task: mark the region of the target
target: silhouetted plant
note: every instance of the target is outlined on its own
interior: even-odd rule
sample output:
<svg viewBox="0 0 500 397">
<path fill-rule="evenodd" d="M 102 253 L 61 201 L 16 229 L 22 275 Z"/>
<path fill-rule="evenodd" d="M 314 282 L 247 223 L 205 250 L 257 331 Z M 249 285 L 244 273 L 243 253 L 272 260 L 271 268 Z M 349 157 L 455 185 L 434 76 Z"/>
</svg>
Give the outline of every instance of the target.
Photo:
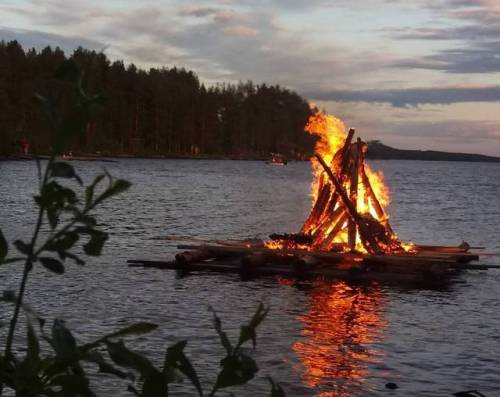
<svg viewBox="0 0 500 397">
<path fill-rule="evenodd" d="M 101 95 L 88 96 L 82 88 L 81 72 L 74 60 L 68 60 L 56 71 L 56 77 L 73 86 L 71 103 L 61 113 L 52 99 L 36 95 L 47 117 L 51 128 L 51 154 L 45 166 L 38 159 L 39 193 L 34 197 L 38 213 L 32 237 L 27 241 L 17 240 L 12 243 L 20 255 L 9 257 L 9 245 L 0 229 L 0 265 L 25 263 L 18 292 L 4 291 L 0 301 L 14 305 L 14 311 L 8 327 L 4 350 L 0 357 L 0 397 L 7 386 L 19 396 L 93 396 L 86 364 L 94 364 L 99 372 L 120 378 L 127 382 L 127 390 L 138 396 L 169 396 L 169 384 L 178 382 L 181 376 L 188 378 L 201 397 L 205 394 L 194 368 L 184 352 L 187 341 L 181 341 L 167 348 L 162 368 L 158 368 L 145 356 L 130 349 L 123 340 L 124 336 L 145 334 L 157 328 L 156 324 L 139 322 L 103 336 L 90 343 L 78 344 L 63 320 L 55 319 L 49 332 L 45 327 L 45 320 L 24 303 L 26 284 L 32 268 L 39 265 L 56 274 L 63 274 L 68 260 L 84 266 L 84 256 L 99 256 L 108 237 L 107 233 L 99 228 L 93 210 L 107 200 L 131 187 L 129 182 L 114 178 L 107 173 L 97 176 L 90 185 L 85 187 L 81 196 L 68 186 L 61 184 L 61 180 L 70 179 L 82 186 L 83 182 L 72 166 L 56 159 L 85 131 L 88 120 L 103 108 L 106 99 Z M 240 348 L 251 339 L 254 347 L 256 342 L 256 329 L 270 310 L 260 304 L 250 322 L 242 326 L 237 343 L 233 346 L 221 326 L 221 321 L 214 312 L 215 329 L 227 354 L 220 362 L 220 369 L 209 395 L 213 397 L 218 390 L 247 383 L 258 371 L 257 363 Z M 27 324 L 26 347 L 14 346 L 14 337 L 18 329 L 20 311 L 26 312 Z M 271 380 L 271 397 L 284 397 L 283 390 Z M 74 254 L 78 247 L 83 253 Z"/>
</svg>

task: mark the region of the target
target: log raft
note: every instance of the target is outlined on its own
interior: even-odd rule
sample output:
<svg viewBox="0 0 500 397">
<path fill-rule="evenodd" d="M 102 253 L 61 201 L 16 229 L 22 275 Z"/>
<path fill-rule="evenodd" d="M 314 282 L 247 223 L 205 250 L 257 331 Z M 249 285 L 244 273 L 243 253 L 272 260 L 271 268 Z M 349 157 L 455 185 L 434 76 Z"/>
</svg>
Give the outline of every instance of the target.
<svg viewBox="0 0 500 397">
<path fill-rule="evenodd" d="M 129 265 L 188 271 L 208 271 L 237 273 L 254 276 L 263 275 L 281 275 L 301 278 L 320 277 L 351 279 L 364 281 L 439 282 L 447 281 L 462 270 L 486 270 L 490 268 L 500 268 L 500 265 L 489 265 L 470 264 L 480 258 L 477 254 L 459 247 L 425 246 L 426 250 L 415 253 L 379 254 L 370 254 L 353 252 L 343 253 L 294 249 L 271 249 L 264 246 L 249 245 L 179 244 L 178 248 L 185 251 L 176 255 L 175 261 L 128 260 Z"/>
</svg>

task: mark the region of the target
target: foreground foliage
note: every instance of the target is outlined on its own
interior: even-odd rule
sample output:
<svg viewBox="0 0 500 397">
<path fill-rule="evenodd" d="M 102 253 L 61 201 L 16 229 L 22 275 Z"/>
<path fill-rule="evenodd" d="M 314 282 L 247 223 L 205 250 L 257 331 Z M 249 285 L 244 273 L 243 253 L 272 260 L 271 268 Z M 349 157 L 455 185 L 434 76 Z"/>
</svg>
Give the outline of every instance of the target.
<svg viewBox="0 0 500 397">
<path fill-rule="evenodd" d="M 101 95 L 89 96 L 82 89 L 81 74 L 75 62 L 71 60 L 64 62 L 55 75 L 72 86 L 72 100 L 61 113 L 52 98 L 36 96 L 51 126 L 50 143 L 52 150 L 49 160 L 43 164 L 38 160 L 39 192 L 34 198 L 38 213 L 32 237 L 27 241 L 15 240 L 11 248 L 0 229 L 0 265 L 24 264 L 19 291 L 4 291 L 0 299 L 1 303 L 15 306 L 9 325 L 0 324 L 7 331 L 3 353 L 0 353 L 0 397 L 9 388 L 19 396 L 93 396 L 88 369 L 124 380 L 128 392 L 138 396 L 169 396 L 169 385 L 179 382 L 183 377 L 189 380 L 200 396 L 206 395 L 213 396 L 222 389 L 244 384 L 253 379 L 258 370 L 256 361 L 241 349 L 250 340 L 255 348 L 256 329 L 270 310 L 261 304 L 249 322 L 241 327 L 238 341 L 233 345 L 222 328 L 221 321 L 213 310 L 214 326 L 225 352 L 213 384 L 206 393 L 191 362 L 184 352 L 187 341 L 182 341 L 167 347 L 162 366 L 157 366 L 148 357 L 129 348 L 124 341 L 125 336 L 146 334 L 156 329 L 157 325 L 145 322 L 139 322 L 103 336 L 92 342 L 82 344 L 77 341 L 62 319 L 55 319 L 48 331 L 44 320 L 23 301 L 28 277 L 35 266 L 42 266 L 49 271 L 60 275 L 64 273 L 69 262 L 84 266 L 86 257 L 100 255 L 109 235 L 100 228 L 93 211 L 105 201 L 127 190 L 131 186 L 128 181 L 113 178 L 108 172 L 98 176 L 86 187 L 73 167 L 68 163 L 57 160 L 81 135 L 88 125 L 88 120 L 103 108 L 106 99 Z M 19 330 L 20 312 L 26 313 L 26 338 L 18 337 L 25 345 L 14 342 Z M 284 396 L 283 390 L 270 379 L 272 397 Z M 71 187 L 80 184 L 80 194 Z M 8 251 L 13 248 L 18 252 L 14 255 Z"/>
</svg>

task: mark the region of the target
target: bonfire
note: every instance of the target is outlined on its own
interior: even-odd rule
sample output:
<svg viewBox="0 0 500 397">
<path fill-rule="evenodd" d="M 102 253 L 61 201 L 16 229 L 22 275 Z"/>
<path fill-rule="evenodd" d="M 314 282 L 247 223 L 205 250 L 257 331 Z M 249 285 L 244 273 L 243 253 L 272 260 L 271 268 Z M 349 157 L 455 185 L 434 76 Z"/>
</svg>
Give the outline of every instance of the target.
<svg viewBox="0 0 500 397">
<path fill-rule="evenodd" d="M 469 249 L 483 249 L 483 247 L 471 247 L 465 242 L 457 246 L 440 246 L 420 245 L 401 241 L 392 228 L 387 211 L 389 200 L 389 191 L 384 182 L 383 174 L 372 170 L 364 160 L 369 146 L 358 137 L 354 137 L 355 129 L 346 130 L 342 122 L 333 116 L 319 112 L 311 117 L 305 129 L 309 133 L 318 137 L 314 155 L 311 160 L 313 171 L 312 193 L 313 201 L 310 213 L 299 231 L 291 234 L 271 234 L 269 240 L 252 239 L 240 240 L 204 240 L 192 237 L 178 236 L 168 236 L 170 240 L 186 240 L 192 244 L 179 244 L 178 248 L 186 251 L 178 253 L 173 262 L 138 260 L 128 261 L 134 265 L 191 270 L 205 270 L 302 276 L 353 277 L 364 279 L 441 280 L 461 269 L 485 269 L 493 266 L 468 264 L 480 257 Z"/>
<path fill-rule="evenodd" d="M 362 252 L 376 254 L 409 252 L 414 250 L 414 244 L 401 242 L 390 225 L 386 208 L 389 203 L 389 191 L 384 182 L 383 174 L 372 171 L 364 159 L 368 145 L 359 138 L 354 141 L 355 129 L 350 129 L 347 133 L 343 123 L 333 116 L 319 112 L 310 118 L 305 130 L 318 138 L 315 148 L 315 156 L 311 159 L 314 176 L 312 185 L 313 205 L 310 213 L 299 233 L 282 235 L 273 234 L 270 241 L 266 242 L 268 248 L 299 248 L 307 250 L 338 252 Z"/>
</svg>

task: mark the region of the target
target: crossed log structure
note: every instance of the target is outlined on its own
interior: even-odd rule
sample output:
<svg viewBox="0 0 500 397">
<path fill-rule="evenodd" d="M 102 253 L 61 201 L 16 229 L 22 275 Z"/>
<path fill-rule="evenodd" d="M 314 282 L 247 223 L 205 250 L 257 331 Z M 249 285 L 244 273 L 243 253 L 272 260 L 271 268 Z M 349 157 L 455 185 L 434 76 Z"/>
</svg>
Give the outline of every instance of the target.
<svg viewBox="0 0 500 397">
<path fill-rule="evenodd" d="M 401 242 L 397 237 L 390 226 L 388 218 L 373 190 L 365 169 L 365 155 L 368 145 L 359 138 L 353 144 L 354 129 L 350 129 L 343 146 L 335 155 L 329 166 L 320 155 L 316 154 L 316 158 L 324 170 L 320 177 L 315 203 L 299 234 L 310 236 L 310 247 L 317 250 L 340 251 L 356 251 L 357 235 L 368 253 L 375 254 L 404 252 Z M 371 204 L 377 216 L 378 220 L 369 213 L 361 213 L 357 205 L 360 184 L 362 184 L 365 202 Z M 339 233 L 344 233 L 347 228 L 347 244 L 334 242 Z"/>
</svg>

